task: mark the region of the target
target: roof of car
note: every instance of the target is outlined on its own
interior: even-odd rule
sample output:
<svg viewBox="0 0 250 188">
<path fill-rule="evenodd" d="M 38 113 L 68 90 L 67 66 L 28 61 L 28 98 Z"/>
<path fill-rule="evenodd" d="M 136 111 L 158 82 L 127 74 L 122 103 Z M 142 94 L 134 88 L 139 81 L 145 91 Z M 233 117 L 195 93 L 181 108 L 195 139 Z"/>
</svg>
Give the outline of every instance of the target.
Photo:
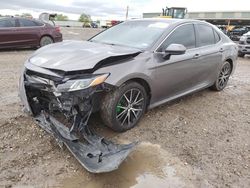
<svg viewBox="0 0 250 188">
<path fill-rule="evenodd" d="M 189 19 L 180 19 L 164 18 L 144 18 L 142 19 L 137 19 L 127 20 L 130 21 L 149 21 L 153 22 L 151 21 L 159 22 L 159 21 L 161 22 L 165 22 L 171 24 L 178 23 L 193 22 L 204 23 L 204 21 Z"/>
</svg>

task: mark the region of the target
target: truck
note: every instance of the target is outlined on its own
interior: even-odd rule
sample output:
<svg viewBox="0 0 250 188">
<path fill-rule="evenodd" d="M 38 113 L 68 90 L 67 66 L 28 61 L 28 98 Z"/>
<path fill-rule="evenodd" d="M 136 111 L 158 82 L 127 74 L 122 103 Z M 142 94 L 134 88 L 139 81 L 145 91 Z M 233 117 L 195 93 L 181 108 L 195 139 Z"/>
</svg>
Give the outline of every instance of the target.
<svg viewBox="0 0 250 188">
<path fill-rule="evenodd" d="M 162 15 L 159 17 L 166 18 L 171 18 L 180 19 L 184 19 L 184 18 L 187 13 L 187 8 L 183 7 L 170 7 L 172 8 L 165 7 L 167 8 L 163 8 L 162 11 Z"/>
</svg>

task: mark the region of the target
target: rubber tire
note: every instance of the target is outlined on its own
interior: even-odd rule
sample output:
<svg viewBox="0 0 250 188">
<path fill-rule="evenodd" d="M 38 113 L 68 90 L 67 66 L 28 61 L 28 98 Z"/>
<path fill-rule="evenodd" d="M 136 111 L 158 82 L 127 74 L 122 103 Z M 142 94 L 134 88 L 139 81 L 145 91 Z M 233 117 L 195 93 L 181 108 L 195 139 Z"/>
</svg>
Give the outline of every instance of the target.
<svg viewBox="0 0 250 188">
<path fill-rule="evenodd" d="M 238 57 L 242 57 L 242 58 L 246 55 L 244 53 L 240 52 L 238 52 Z"/>
<path fill-rule="evenodd" d="M 43 36 L 40 40 L 40 47 L 46 46 L 46 45 L 54 43 L 54 42 L 52 38 L 48 36 Z M 46 43 L 49 42 L 51 43 Z"/>
<path fill-rule="evenodd" d="M 116 132 L 124 132 L 134 127 L 139 122 L 141 118 L 145 113 L 147 105 L 148 100 L 148 96 L 144 87 L 138 83 L 136 82 L 128 82 L 121 86 L 121 87 L 110 92 L 105 95 L 101 103 L 100 114 L 104 124 L 111 129 Z M 116 108 L 117 104 L 124 93 L 133 88 L 135 88 L 140 90 L 144 98 L 145 98 L 143 107 L 142 112 L 140 116 L 137 121 L 132 124 L 128 127 L 129 126 L 121 126 L 119 122 L 116 119 Z"/>
<path fill-rule="evenodd" d="M 212 87 L 211 85 L 211 89 L 215 91 L 221 91 L 227 86 L 227 82 L 226 85 L 222 88 L 221 89 L 218 85 L 218 78 L 217 79 L 214 84 Z M 226 65 L 224 64 L 229 64 L 231 68 L 231 70 L 230 74 L 231 76 L 232 69 L 232 65 L 227 61 L 226 60 L 223 64 L 221 69 Z M 219 78 L 220 71 L 218 75 Z M 230 76 L 229 77 L 230 79 Z"/>
</svg>

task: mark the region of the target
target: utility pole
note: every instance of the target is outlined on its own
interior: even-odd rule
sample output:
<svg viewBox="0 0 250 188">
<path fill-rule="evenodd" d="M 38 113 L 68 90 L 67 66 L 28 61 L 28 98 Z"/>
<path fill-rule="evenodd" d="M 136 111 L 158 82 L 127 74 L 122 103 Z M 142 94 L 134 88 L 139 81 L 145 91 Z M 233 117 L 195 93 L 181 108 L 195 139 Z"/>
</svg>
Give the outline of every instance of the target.
<svg viewBox="0 0 250 188">
<path fill-rule="evenodd" d="M 127 6 L 126 13 L 126 19 L 127 21 L 128 17 L 129 6 Z"/>
</svg>

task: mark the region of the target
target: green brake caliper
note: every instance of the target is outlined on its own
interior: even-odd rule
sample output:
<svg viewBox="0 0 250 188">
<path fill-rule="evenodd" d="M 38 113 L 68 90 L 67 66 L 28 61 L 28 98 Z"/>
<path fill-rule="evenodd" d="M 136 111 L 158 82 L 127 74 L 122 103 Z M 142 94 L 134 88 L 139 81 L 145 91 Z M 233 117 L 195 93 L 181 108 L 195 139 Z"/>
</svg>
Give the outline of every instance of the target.
<svg viewBox="0 0 250 188">
<path fill-rule="evenodd" d="M 123 109 L 118 106 L 121 106 L 121 103 L 119 102 L 116 107 L 116 113 L 120 113 L 122 110 Z"/>
</svg>

